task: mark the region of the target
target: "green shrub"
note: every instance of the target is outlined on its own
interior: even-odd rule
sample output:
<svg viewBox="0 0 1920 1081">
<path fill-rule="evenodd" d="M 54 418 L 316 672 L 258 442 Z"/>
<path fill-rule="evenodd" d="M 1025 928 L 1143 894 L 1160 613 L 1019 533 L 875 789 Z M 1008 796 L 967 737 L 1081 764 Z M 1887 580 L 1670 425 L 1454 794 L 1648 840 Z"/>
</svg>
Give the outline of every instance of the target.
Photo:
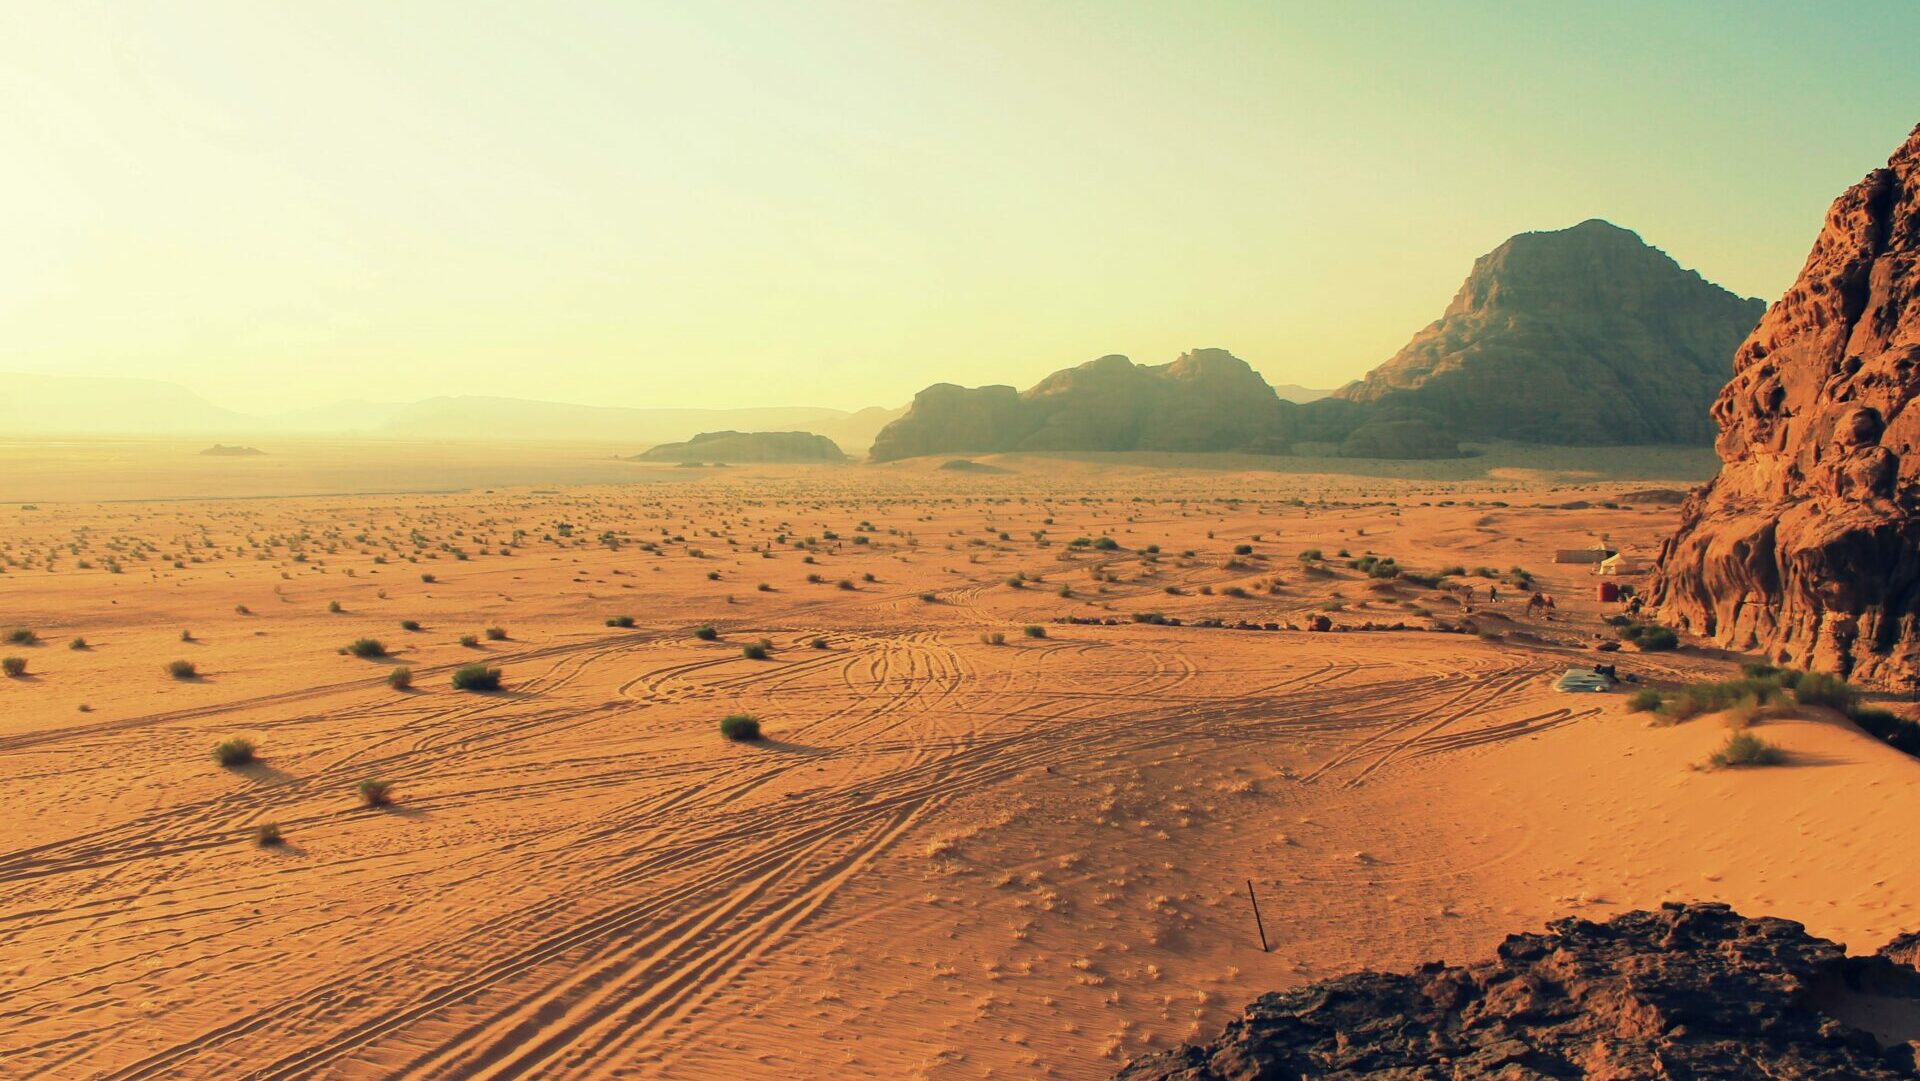
<svg viewBox="0 0 1920 1081">
<path fill-rule="evenodd" d="M 505 641 L 508 637 L 508 633 L 505 628 L 498 626 L 490 626 L 483 632 L 488 641 Z"/>
<path fill-rule="evenodd" d="M 980 640 L 985 644 L 994 645 L 1003 645 L 1005 642 L 1005 636 L 1004 632 L 995 631 L 991 632 L 983 633 Z"/>
<path fill-rule="evenodd" d="M 764 640 L 746 644 L 742 649 L 742 653 L 746 658 L 756 660 L 766 660 L 770 655 L 771 649 L 769 644 Z"/>
<path fill-rule="evenodd" d="M 69 642 L 69 650 L 82 651 L 90 648 L 89 644 L 84 637 L 76 637 Z"/>
<path fill-rule="evenodd" d="M 1324 557 L 1321 549 L 1317 548 L 1310 548 L 1301 552 L 1298 558 L 1303 562 L 1312 562 L 1321 561 Z"/>
<path fill-rule="evenodd" d="M 756 741 L 762 738 L 760 722 L 756 717 L 748 714 L 734 714 L 723 718 L 719 726 L 720 733 L 725 738 L 732 741 Z"/>
<path fill-rule="evenodd" d="M 418 632 L 421 628 L 421 622 L 411 619 L 401 620 L 399 625 L 404 630 L 410 632 Z"/>
<path fill-rule="evenodd" d="M 1656 624 L 1634 623 L 1621 628 L 1618 635 L 1621 639 L 1632 643 L 1642 650 L 1650 652 L 1672 650 L 1678 646 L 1678 636 L 1670 629 Z"/>
<path fill-rule="evenodd" d="M 709 625 L 696 628 L 693 633 L 696 638 L 703 641 L 715 641 L 718 637 L 718 631 L 713 627 Z"/>
<path fill-rule="evenodd" d="M 10 630 L 6 637 L 7 644 L 22 645 L 33 645 L 39 643 L 39 637 L 35 631 L 23 627 Z"/>
<path fill-rule="evenodd" d="M 464 647 L 469 648 L 477 648 L 479 644 L 479 637 L 470 633 L 459 637 L 459 644 Z"/>
<path fill-rule="evenodd" d="M 256 844 L 261 847 L 276 847 L 285 843 L 278 823 L 269 822 L 258 825 L 255 829 L 254 834 Z"/>
<path fill-rule="evenodd" d="M 1251 555 L 1253 552 L 1253 545 L 1242 543 L 1234 546 L 1233 551 L 1234 555 Z"/>
<path fill-rule="evenodd" d="M 387 655 L 387 650 L 383 643 L 376 639 L 365 637 L 354 640 L 348 645 L 347 651 L 354 656 L 362 658 L 379 658 Z"/>
<path fill-rule="evenodd" d="M 385 679 L 390 688 L 401 691 L 410 690 L 412 686 L 412 673 L 410 668 L 403 666 L 391 670 Z"/>
<path fill-rule="evenodd" d="M 501 686 L 501 669 L 480 664 L 470 664 L 458 668 L 453 674 L 451 680 L 453 688 L 460 691 L 479 692 L 490 692 L 499 690 Z"/>
<path fill-rule="evenodd" d="M 1785 761 L 1785 755 L 1779 748 L 1748 732 L 1740 731 L 1730 736 L 1726 744 L 1708 759 L 1715 767 L 1730 768 L 1780 765 Z"/>
<path fill-rule="evenodd" d="M 391 782 L 374 778 L 366 778 L 358 784 L 357 791 L 364 805 L 370 808 L 376 808 L 389 805 L 392 801 L 391 792 Z"/>
<path fill-rule="evenodd" d="M 223 767 L 234 767 L 254 762 L 256 755 L 255 744 L 245 738 L 233 737 L 224 740 L 216 744 L 212 753 L 216 761 Z"/>
<path fill-rule="evenodd" d="M 627 615 L 621 615 L 608 618 L 605 622 L 606 626 L 614 628 L 631 628 L 635 626 L 635 622 L 634 617 Z"/>
<path fill-rule="evenodd" d="M 174 660 L 166 666 L 167 673 L 176 680 L 191 680 L 197 676 L 197 667 L 192 661 L 184 660 Z"/>
<path fill-rule="evenodd" d="M 1662 697 L 1659 692 L 1649 689 L 1644 689 L 1634 693 L 1628 700 L 1628 707 L 1631 712 L 1645 712 L 1658 709 L 1662 703 Z"/>
<path fill-rule="evenodd" d="M 1804 705 L 1824 706 L 1844 711 L 1853 708 L 1858 702 L 1858 692 L 1841 677 L 1826 673 L 1809 672 L 1801 675 L 1794 689 L 1795 700 Z"/>
<path fill-rule="evenodd" d="M 829 644 L 827 639 L 823 637 L 817 637 L 811 640 L 811 648 L 818 650 L 825 650 L 829 648 Z"/>
<path fill-rule="evenodd" d="M 1028 625 L 1023 628 L 1023 632 L 1028 638 L 1039 639 L 1046 639 L 1048 634 L 1046 627 L 1039 625 Z"/>
</svg>

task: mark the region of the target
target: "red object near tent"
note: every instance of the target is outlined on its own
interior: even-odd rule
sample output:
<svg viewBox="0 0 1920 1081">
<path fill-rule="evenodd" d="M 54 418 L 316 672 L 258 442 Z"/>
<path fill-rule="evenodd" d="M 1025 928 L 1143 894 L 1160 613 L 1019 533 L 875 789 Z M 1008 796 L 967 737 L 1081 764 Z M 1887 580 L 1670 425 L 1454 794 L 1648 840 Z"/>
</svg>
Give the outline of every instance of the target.
<svg viewBox="0 0 1920 1081">
<path fill-rule="evenodd" d="M 1605 603 L 1612 603 L 1619 601 L 1619 593 L 1618 584 L 1611 582 L 1600 582 L 1597 587 L 1598 601 Z"/>
</svg>

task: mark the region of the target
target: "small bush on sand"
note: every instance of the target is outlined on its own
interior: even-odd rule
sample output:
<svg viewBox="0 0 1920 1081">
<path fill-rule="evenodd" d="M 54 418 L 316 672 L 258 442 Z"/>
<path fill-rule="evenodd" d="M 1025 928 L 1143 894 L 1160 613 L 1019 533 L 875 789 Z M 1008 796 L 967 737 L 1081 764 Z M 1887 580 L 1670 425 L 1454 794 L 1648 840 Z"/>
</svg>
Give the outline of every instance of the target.
<svg viewBox="0 0 1920 1081">
<path fill-rule="evenodd" d="M 6 643 L 17 645 L 33 645 L 39 643 L 39 637 L 35 631 L 23 627 L 10 630 L 6 637 Z"/>
<path fill-rule="evenodd" d="M 421 630 L 421 622 L 411 619 L 401 620 L 399 625 L 404 630 L 410 632 L 417 632 Z"/>
<path fill-rule="evenodd" d="M 413 675 L 410 668 L 402 666 L 393 669 L 387 674 L 386 681 L 389 687 L 398 691 L 410 690 L 412 686 Z"/>
<path fill-rule="evenodd" d="M 621 615 L 608 618 L 605 622 L 606 626 L 614 628 L 631 628 L 635 625 L 635 621 L 633 617 L 629 615 Z"/>
<path fill-rule="evenodd" d="M 1795 700 L 1801 704 L 1823 706 L 1845 711 L 1853 707 L 1858 702 L 1858 693 L 1844 678 L 1826 673 L 1807 672 L 1800 676 L 1794 689 Z"/>
<path fill-rule="evenodd" d="M 1678 637 L 1671 629 L 1654 624 L 1636 623 L 1621 628 L 1618 633 L 1620 638 L 1633 644 L 1643 651 L 1650 652 L 1672 650 L 1678 646 Z"/>
<path fill-rule="evenodd" d="M 256 844 L 261 847 L 276 847 L 285 843 L 279 825 L 271 822 L 258 825 L 254 833 Z"/>
<path fill-rule="evenodd" d="M 931 591 L 927 591 L 919 593 L 919 599 L 925 603 L 937 603 L 937 595 Z"/>
<path fill-rule="evenodd" d="M 1005 636 L 1004 632 L 995 631 L 981 634 L 981 640 L 984 644 L 995 645 L 1004 645 L 1005 641 Z"/>
<path fill-rule="evenodd" d="M 1658 709 L 1662 703 L 1662 697 L 1659 692 L 1649 689 L 1644 689 L 1634 693 L 1628 700 L 1628 707 L 1631 712 L 1645 712 Z"/>
<path fill-rule="evenodd" d="M 827 639 L 823 637 L 816 637 L 810 641 L 811 648 L 818 650 L 825 650 L 829 648 L 829 644 Z"/>
<path fill-rule="evenodd" d="M 245 738 L 233 737 L 222 741 L 215 745 L 212 753 L 216 761 L 223 767 L 234 767 L 254 762 L 256 755 L 255 744 Z"/>
<path fill-rule="evenodd" d="M 89 644 L 84 637 L 76 637 L 70 641 L 68 649 L 76 651 L 83 651 L 90 648 Z"/>
<path fill-rule="evenodd" d="M 736 714 L 725 717 L 720 723 L 719 730 L 723 737 L 732 741 L 755 741 L 762 738 L 760 723 L 754 716 L 747 714 Z"/>
<path fill-rule="evenodd" d="M 709 625 L 696 628 L 693 633 L 696 638 L 703 641 L 715 641 L 718 637 L 718 631 L 713 627 Z"/>
<path fill-rule="evenodd" d="M 477 648 L 479 645 L 479 637 L 470 633 L 459 637 L 459 643 L 462 647 L 469 648 Z"/>
<path fill-rule="evenodd" d="M 1779 765 L 1785 761 L 1785 754 L 1777 747 L 1748 732 L 1743 731 L 1732 734 L 1725 745 L 1708 759 L 1713 766 L 1721 768 L 1735 768 Z"/>
<path fill-rule="evenodd" d="M 436 583 L 437 579 L 435 575 L 430 573 L 424 573 L 419 576 L 421 581 L 426 584 L 432 584 Z"/>
<path fill-rule="evenodd" d="M 505 641 L 508 637 L 508 633 L 505 628 L 498 626 L 490 626 L 483 631 L 488 641 Z"/>
<path fill-rule="evenodd" d="M 186 660 L 176 660 L 169 663 L 166 667 L 167 674 L 177 680 L 190 680 L 197 677 L 197 667 L 194 662 Z"/>
<path fill-rule="evenodd" d="M 376 808 L 389 805 L 392 801 L 391 790 L 392 786 L 390 782 L 374 778 L 366 778 L 358 784 L 357 791 L 364 805 L 370 808 Z"/>
<path fill-rule="evenodd" d="M 354 640 L 348 645 L 347 651 L 355 657 L 366 658 L 379 658 L 387 655 L 387 650 L 383 643 L 376 639 L 365 637 Z"/>
<path fill-rule="evenodd" d="M 338 614 L 344 611 L 342 605 L 336 600 L 328 602 L 328 612 Z"/>
<path fill-rule="evenodd" d="M 744 645 L 741 652 L 747 659 L 764 660 L 770 656 L 771 648 L 769 643 L 765 639 Z"/>
<path fill-rule="evenodd" d="M 1023 632 L 1026 637 L 1036 639 L 1045 639 L 1048 633 L 1046 627 L 1039 625 L 1028 625 L 1023 628 Z"/>
<path fill-rule="evenodd" d="M 0 658 L 0 672 L 9 678 L 20 678 L 24 676 L 27 670 L 28 664 L 26 658 L 15 656 Z"/>
<path fill-rule="evenodd" d="M 451 679 L 453 688 L 460 691 L 477 692 L 490 692 L 499 690 L 501 685 L 501 670 L 496 667 L 490 667 L 480 664 L 469 664 L 461 667 L 454 672 Z"/>
</svg>

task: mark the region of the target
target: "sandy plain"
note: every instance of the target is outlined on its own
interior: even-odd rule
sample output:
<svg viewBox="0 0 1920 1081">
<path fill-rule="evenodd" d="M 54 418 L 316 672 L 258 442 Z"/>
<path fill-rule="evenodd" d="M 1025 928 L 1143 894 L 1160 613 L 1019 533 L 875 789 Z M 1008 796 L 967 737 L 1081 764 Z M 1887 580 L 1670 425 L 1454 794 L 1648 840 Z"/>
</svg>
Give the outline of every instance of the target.
<svg viewBox="0 0 1920 1081">
<path fill-rule="evenodd" d="M 1565 668 L 1607 658 L 1653 687 L 1732 673 L 1739 660 L 1691 645 L 1670 654 L 1594 653 L 1607 636 L 1589 567 L 1552 564 L 1552 551 L 1607 538 L 1628 551 L 1653 552 L 1675 508 L 1618 498 L 1665 473 L 1674 487 L 1697 478 L 1697 459 L 1633 462 L 1630 481 L 1566 461 L 1527 458 L 1360 477 L 1260 467 L 1260 462 L 983 458 L 997 473 L 892 467 L 654 469 L 613 484 L 553 468 L 550 485 L 384 495 L 372 465 L 309 482 L 362 494 L 210 499 L 225 463 L 136 479 L 64 451 L 60 490 L 0 511 L 0 625 L 33 629 L 26 675 L 0 685 L 0 1076 L 44 1078 L 1105 1077 L 1132 1055 L 1212 1032 L 1257 993 L 1348 970 L 1485 956 L 1502 936 L 1569 913 L 1600 917 L 1670 899 L 1719 899 L 1866 948 L 1920 925 L 1920 864 L 1898 857 L 1920 804 L 1920 765 L 1817 709 L 1768 718 L 1760 728 L 1790 755 L 1774 770 L 1696 769 L 1727 732 L 1711 718 L 1656 728 L 1617 695 L 1564 695 L 1550 683 Z M 1559 603 L 1544 615 L 1471 575 L 1479 633 L 1447 633 L 1467 616 L 1459 591 L 1370 579 L 1337 555 L 1389 554 L 1410 571 L 1525 567 Z M 457 693 L 449 673 L 475 661 L 502 669 L 501 693 Z M 1299 626 L 1324 613 L 1342 633 L 1194 627 L 1203 618 Z M 727 743 L 715 724 L 735 711 L 759 716 L 765 742 Z M 225 770 L 208 751 L 233 735 L 256 742 L 259 762 Z M 393 783 L 393 806 L 364 808 L 355 787 L 369 777 Z M 343 655 L 362 636 L 382 640 L 391 657 Z M 396 665 L 412 670 L 414 690 L 386 685 Z M 177 681 L 163 668 L 183 658 L 200 674 Z M 1271 947 L 1261 950 L 1249 882 Z M 270 821 L 286 843 L 254 843 Z"/>
</svg>

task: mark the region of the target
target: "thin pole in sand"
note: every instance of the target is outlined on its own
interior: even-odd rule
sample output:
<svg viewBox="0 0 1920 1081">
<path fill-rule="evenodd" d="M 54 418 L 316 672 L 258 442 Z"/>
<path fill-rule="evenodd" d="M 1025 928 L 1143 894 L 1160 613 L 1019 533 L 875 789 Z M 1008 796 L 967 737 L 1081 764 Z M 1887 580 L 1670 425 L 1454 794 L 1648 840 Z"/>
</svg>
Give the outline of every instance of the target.
<svg viewBox="0 0 1920 1081">
<path fill-rule="evenodd" d="M 1264 932 L 1264 927 L 1260 915 L 1256 896 L 1251 880 L 1247 880 L 1249 895 L 1263 952 L 1270 952 Z"/>
</svg>

